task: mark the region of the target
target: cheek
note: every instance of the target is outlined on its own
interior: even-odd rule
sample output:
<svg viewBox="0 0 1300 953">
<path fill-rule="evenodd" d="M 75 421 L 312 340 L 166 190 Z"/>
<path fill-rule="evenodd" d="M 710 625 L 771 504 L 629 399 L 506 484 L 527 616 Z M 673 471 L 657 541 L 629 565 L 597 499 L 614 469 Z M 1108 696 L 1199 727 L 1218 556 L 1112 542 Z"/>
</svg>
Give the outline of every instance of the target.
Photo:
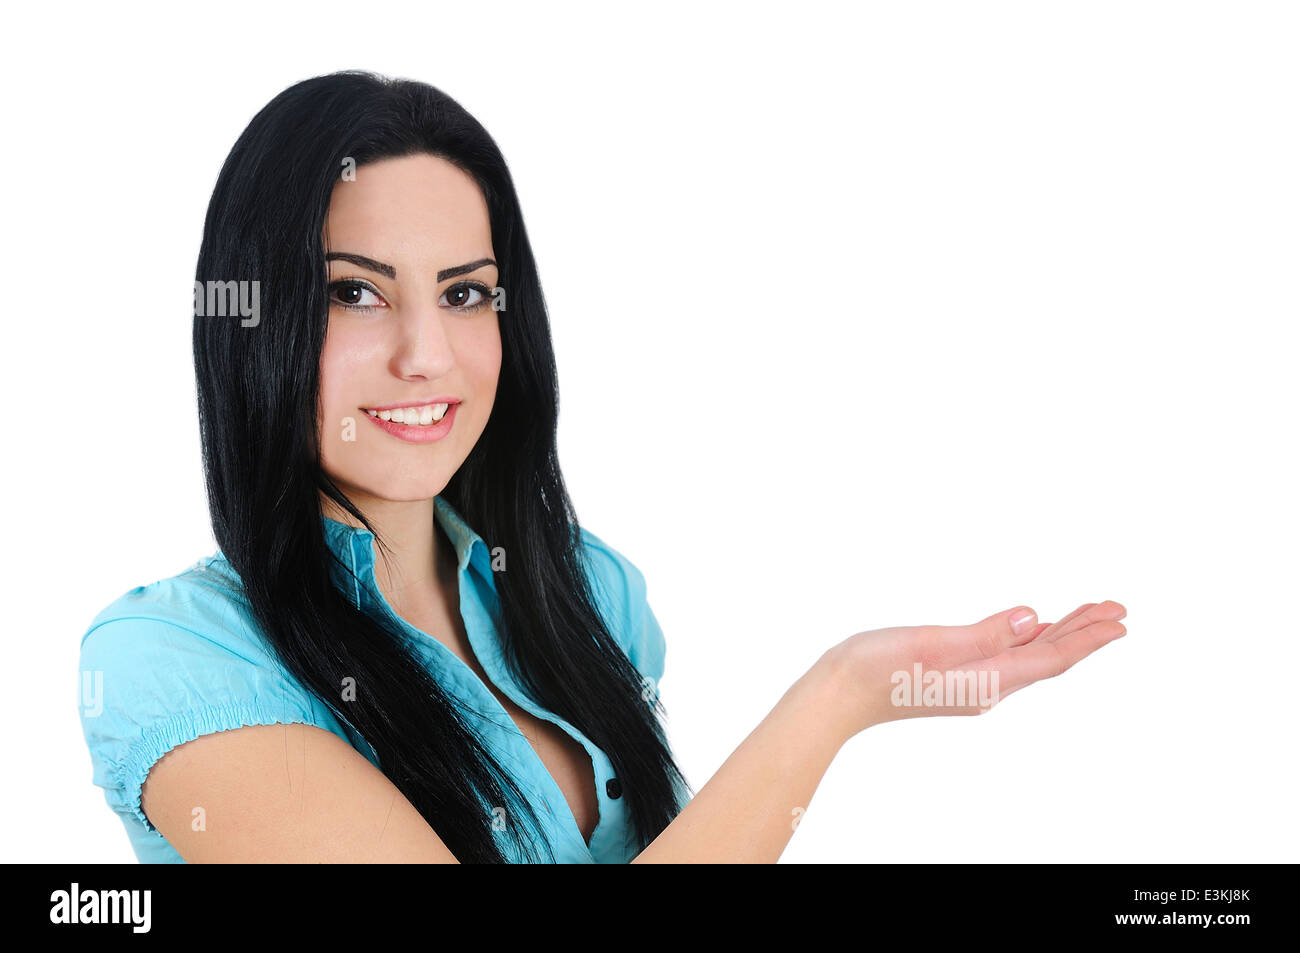
<svg viewBox="0 0 1300 953">
<path fill-rule="evenodd" d="M 322 418 L 320 422 L 323 428 L 327 417 L 338 409 L 343 382 L 347 380 L 347 348 L 334 331 L 328 330 L 321 357 L 319 371 L 319 412 Z"/>
<path fill-rule="evenodd" d="M 466 377 L 480 401 L 494 397 L 500 372 L 502 357 L 502 347 L 498 319 L 494 313 L 469 330 L 458 352 L 458 360 L 465 372 Z"/>
<path fill-rule="evenodd" d="M 357 416 L 355 382 L 363 379 L 362 370 L 369 359 L 363 341 L 348 338 L 347 334 L 334 329 L 338 326 L 330 325 L 322 351 L 319 369 L 319 385 L 318 422 L 323 456 L 331 456 L 330 449 L 333 445 L 330 436 L 337 437 L 345 423 L 344 418 Z"/>
<path fill-rule="evenodd" d="M 353 324 L 343 321 L 330 323 L 322 350 L 320 364 L 322 398 L 331 397 L 348 403 L 356 396 L 357 382 L 375 378 L 376 373 L 387 372 L 391 348 L 384 337 L 360 323 Z"/>
<path fill-rule="evenodd" d="M 328 333 L 321 357 L 319 371 L 319 384 L 320 404 L 322 411 L 335 407 L 339 396 L 340 382 L 345 379 L 344 354 L 335 335 Z"/>
</svg>

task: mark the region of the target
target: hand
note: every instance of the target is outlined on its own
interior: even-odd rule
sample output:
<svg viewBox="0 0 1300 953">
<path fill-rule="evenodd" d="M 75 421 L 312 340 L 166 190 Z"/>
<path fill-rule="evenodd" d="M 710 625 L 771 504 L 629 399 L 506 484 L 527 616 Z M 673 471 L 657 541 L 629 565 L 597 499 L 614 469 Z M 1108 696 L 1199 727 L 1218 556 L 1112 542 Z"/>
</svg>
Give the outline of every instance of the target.
<svg viewBox="0 0 1300 953">
<path fill-rule="evenodd" d="M 1127 610 L 1118 602 L 1087 603 L 1054 624 L 1039 623 L 1034 612 L 1023 606 L 998 613 L 972 625 L 896 627 L 858 633 L 828 651 L 818 664 L 827 668 L 834 698 L 830 701 L 835 725 L 843 741 L 873 725 L 913 717 L 980 714 L 1019 689 L 1042 679 L 1057 676 L 1106 644 L 1127 634 L 1122 622 Z"/>
</svg>

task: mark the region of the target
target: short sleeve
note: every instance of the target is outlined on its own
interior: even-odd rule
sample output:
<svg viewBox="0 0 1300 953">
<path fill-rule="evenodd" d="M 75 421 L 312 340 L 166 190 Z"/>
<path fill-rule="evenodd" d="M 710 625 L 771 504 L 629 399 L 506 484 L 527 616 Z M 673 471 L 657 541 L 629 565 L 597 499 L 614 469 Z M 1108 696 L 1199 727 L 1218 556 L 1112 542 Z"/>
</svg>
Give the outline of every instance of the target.
<svg viewBox="0 0 1300 953">
<path fill-rule="evenodd" d="M 201 632 L 155 618 L 124 617 L 97 623 L 83 637 L 79 663 L 81 725 L 92 759 L 94 783 L 103 788 L 110 807 L 125 819 L 134 816 L 150 831 L 156 831 L 140 807 L 141 788 L 151 767 L 168 751 L 203 735 L 254 724 L 307 723 L 333 730 L 337 724 L 323 704 L 282 671 L 261 646 L 233 632 Z"/>
<path fill-rule="evenodd" d="M 650 679 L 645 688 L 657 697 L 666 662 L 666 638 L 648 600 L 645 576 L 630 560 L 584 528 L 582 532 L 585 553 L 595 593 L 614 636 L 644 679 Z"/>
</svg>

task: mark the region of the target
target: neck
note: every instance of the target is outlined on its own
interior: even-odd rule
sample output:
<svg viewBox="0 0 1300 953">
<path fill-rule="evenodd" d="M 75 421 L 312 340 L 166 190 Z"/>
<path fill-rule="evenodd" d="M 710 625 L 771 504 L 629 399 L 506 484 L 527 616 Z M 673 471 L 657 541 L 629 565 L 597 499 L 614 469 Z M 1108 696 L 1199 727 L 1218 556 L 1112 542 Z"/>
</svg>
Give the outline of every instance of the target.
<svg viewBox="0 0 1300 953">
<path fill-rule="evenodd" d="M 386 545 L 386 551 L 375 544 L 375 581 L 382 594 L 400 616 L 406 608 L 425 606 L 441 600 L 449 579 L 454 577 L 457 564 L 455 550 L 436 524 L 434 499 L 398 502 L 371 497 L 350 490 L 348 496 L 372 524 Z M 360 527 L 361 523 L 330 500 L 322 497 L 323 515 L 350 526 Z"/>
</svg>

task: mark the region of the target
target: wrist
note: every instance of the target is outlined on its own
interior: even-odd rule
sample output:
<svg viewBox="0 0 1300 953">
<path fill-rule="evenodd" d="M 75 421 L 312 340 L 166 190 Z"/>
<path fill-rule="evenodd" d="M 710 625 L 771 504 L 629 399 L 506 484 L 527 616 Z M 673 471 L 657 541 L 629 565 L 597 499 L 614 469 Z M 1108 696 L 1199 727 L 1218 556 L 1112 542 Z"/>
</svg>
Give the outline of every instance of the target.
<svg viewBox="0 0 1300 953">
<path fill-rule="evenodd" d="M 833 649 L 825 653 L 799 680 L 791 691 L 800 697 L 816 723 L 818 732 L 832 742 L 837 749 L 874 722 L 864 722 L 854 704 L 859 695 L 854 686 L 852 674 L 841 655 Z"/>
</svg>

